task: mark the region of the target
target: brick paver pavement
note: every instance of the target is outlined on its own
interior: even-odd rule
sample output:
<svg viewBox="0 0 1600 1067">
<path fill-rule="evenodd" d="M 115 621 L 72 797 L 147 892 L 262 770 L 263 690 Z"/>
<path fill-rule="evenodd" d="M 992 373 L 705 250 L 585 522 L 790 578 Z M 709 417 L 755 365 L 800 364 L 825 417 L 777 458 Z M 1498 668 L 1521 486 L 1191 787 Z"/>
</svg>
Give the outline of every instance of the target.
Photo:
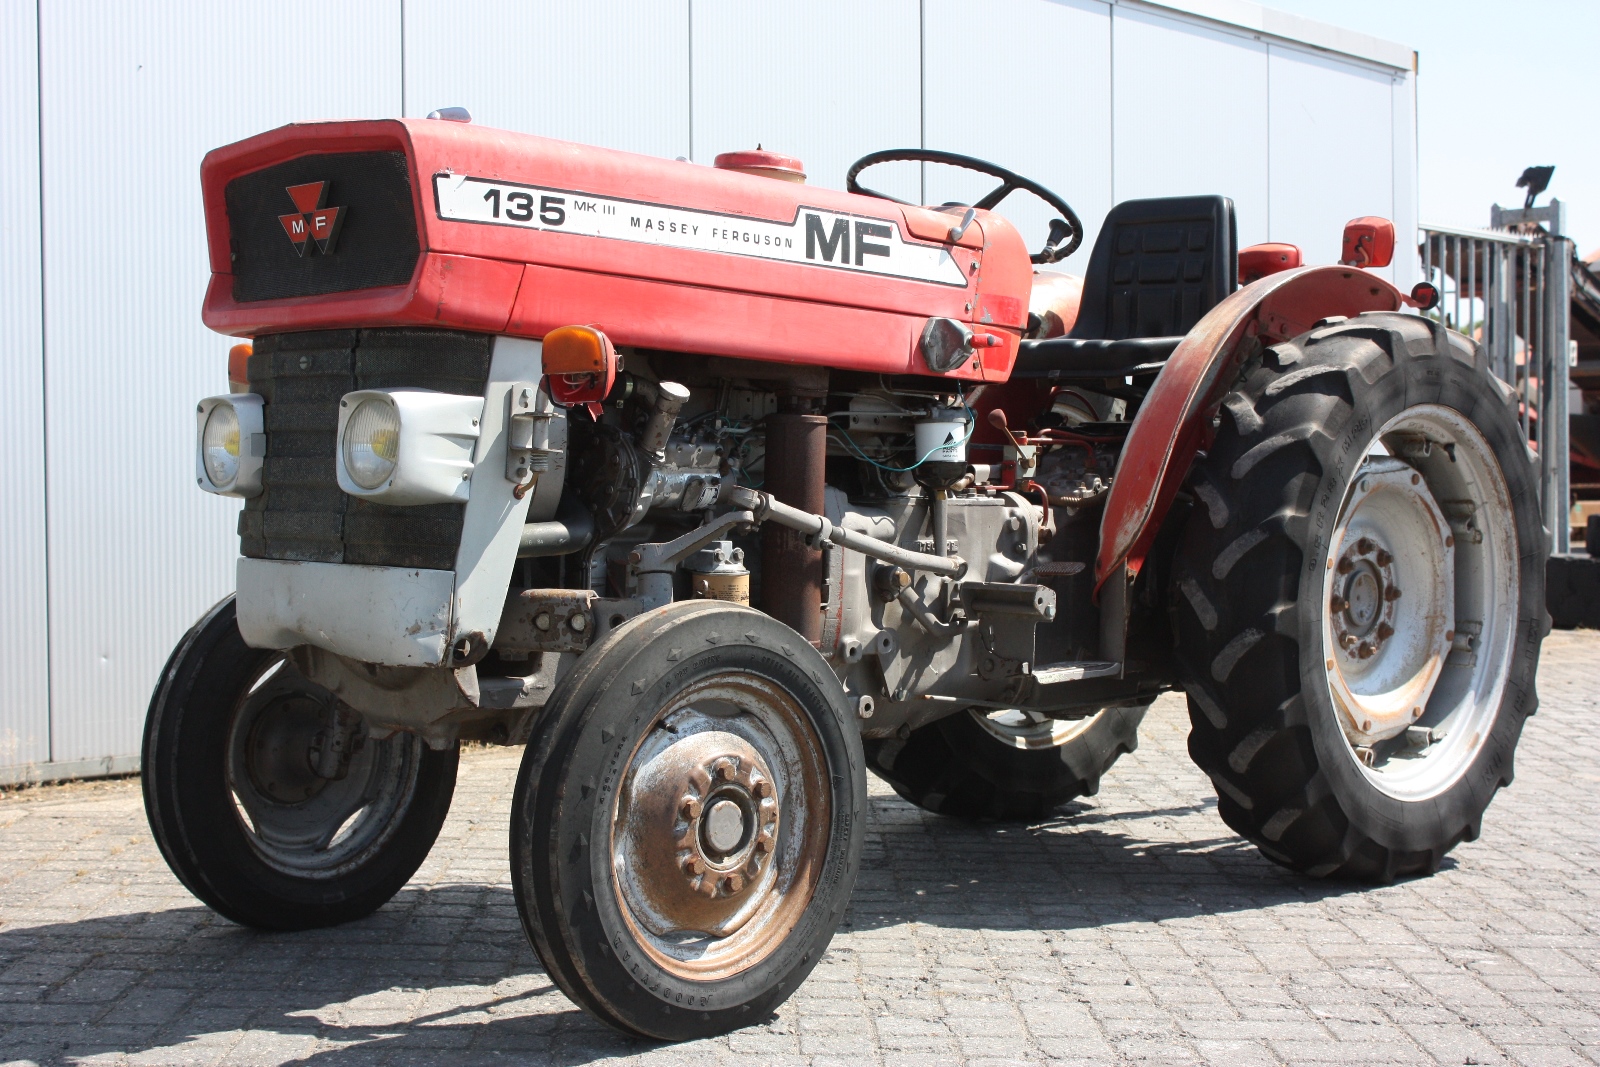
<svg viewBox="0 0 1600 1067">
<path fill-rule="evenodd" d="M 626 1040 L 593 1023 L 550 985 L 521 935 L 508 882 L 506 821 L 518 752 L 489 750 L 467 756 L 450 822 L 418 878 L 373 918 L 335 930 L 288 935 L 255 933 L 224 922 L 191 899 L 166 870 L 146 831 L 136 782 L 41 789 L 0 799 L 0 1062 L 186 1064 L 550 1063 L 629 1062 L 684 1065 L 1207 1062 L 1237 1067 L 1276 1063 L 1600 1064 L 1600 634 L 1554 634 L 1546 645 L 1541 713 L 1529 723 L 1518 757 L 1518 781 L 1491 806 L 1480 841 L 1459 847 L 1438 875 L 1378 890 L 1309 880 L 1279 870 L 1233 836 L 1215 815 L 1213 791 L 1185 756 L 1186 719 L 1179 700 L 1165 697 L 1147 718 L 1141 750 L 1117 764 L 1100 794 L 1037 826 L 966 826 L 919 813 L 874 781 L 867 858 L 848 920 L 821 966 L 772 1020 L 725 1038 L 667 1048 Z"/>
</svg>

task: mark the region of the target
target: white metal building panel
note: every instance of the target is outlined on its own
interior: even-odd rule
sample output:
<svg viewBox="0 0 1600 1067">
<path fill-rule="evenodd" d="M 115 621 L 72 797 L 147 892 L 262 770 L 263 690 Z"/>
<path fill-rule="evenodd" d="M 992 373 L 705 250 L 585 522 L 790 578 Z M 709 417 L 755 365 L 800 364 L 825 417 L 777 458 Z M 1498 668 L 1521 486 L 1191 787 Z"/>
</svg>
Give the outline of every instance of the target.
<svg viewBox="0 0 1600 1067">
<path fill-rule="evenodd" d="M 41 343 L 42 328 L 40 215 L 37 194 L 39 151 L 36 7 L 31 3 L 0 4 L 0 478 L 0 648 L 7 650 L 0 662 L 0 769 L 49 761 L 47 605 L 45 570 L 45 480 Z"/>
<path fill-rule="evenodd" d="M 718 153 L 761 146 L 800 158 L 812 184 L 843 189 L 848 165 L 875 149 L 915 147 L 920 144 L 919 0 L 817 0 L 809 3 L 753 4 L 736 0 L 695 0 L 692 16 L 693 159 L 709 164 Z M 877 189 L 910 201 L 920 196 L 915 166 L 885 170 Z"/>
<path fill-rule="evenodd" d="M 1234 199 L 1240 246 L 1268 239 L 1268 183 L 1267 46 L 1250 36 L 1118 5 L 1113 14 L 1113 108 L 1114 196 L 1117 201 L 1160 196 L 1219 194 Z"/>
<path fill-rule="evenodd" d="M 308 0 L 216 4 L 197 0 L 159 5 L 109 5 L 83 0 L 43 0 L 40 9 L 49 473 L 51 686 L 56 761 L 137 753 L 145 705 L 165 658 L 189 625 L 232 587 L 237 502 L 200 492 L 193 483 L 193 409 L 198 398 L 225 391 L 228 342 L 203 328 L 198 311 L 208 275 L 198 170 L 206 150 L 297 119 L 397 114 L 400 106 L 400 4 L 395 0 L 327 4 Z M 335 49 L 335 59 L 318 53 L 317 41 Z"/>
<path fill-rule="evenodd" d="M 1083 249 L 1056 268 L 1081 274 L 1111 199 L 1111 17 L 1109 5 L 1098 0 L 926 0 L 924 120 L 927 147 L 954 151 L 987 160 L 1034 180 L 1063 197 L 1086 225 Z M 925 177 L 926 203 L 972 202 L 998 183 L 943 166 L 928 166 Z M 1054 212 L 1029 193 L 1014 193 L 999 210 L 1020 229 L 1032 252 L 1042 247 Z M 972 56 L 972 40 L 960 28 L 982 24 L 987 38 L 1006 42 L 1006 77 L 974 80 L 965 76 Z"/>
<path fill-rule="evenodd" d="M 689 153 L 689 0 L 593 0 L 580 4 L 531 4 L 517 0 L 405 0 L 404 7 L 405 109 L 414 118 L 445 106 L 465 106 L 478 124 L 671 158 Z"/>
<path fill-rule="evenodd" d="M 1394 73 L 1274 43 L 1269 54 L 1270 139 L 1272 148 L 1269 239 L 1299 245 L 1307 263 L 1335 263 L 1340 259 L 1343 227 L 1351 218 L 1373 215 L 1394 219 L 1393 112 Z"/>
</svg>

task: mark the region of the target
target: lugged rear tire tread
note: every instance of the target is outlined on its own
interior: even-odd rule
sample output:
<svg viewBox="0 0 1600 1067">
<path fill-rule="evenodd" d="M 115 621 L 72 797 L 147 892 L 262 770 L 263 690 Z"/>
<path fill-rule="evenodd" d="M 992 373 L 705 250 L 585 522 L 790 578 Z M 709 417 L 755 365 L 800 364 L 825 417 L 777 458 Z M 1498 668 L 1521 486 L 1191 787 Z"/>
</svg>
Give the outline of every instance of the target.
<svg viewBox="0 0 1600 1067">
<path fill-rule="evenodd" d="M 1359 400 L 1389 376 L 1413 373 L 1429 360 L 1454 360 L 1466 366 L 1493 403 L 1505 406 L 1507 393 L 1494 384 L 1480 350 L 1428 319 L 1394 313 L 1370 313 L 1322 326 L 1247 361 L 1234 390 L 1223 403 L 1212 448 L 1197 464 L 1190 481 L 1200 505 L 1185 530 L 1172 586 L 1171 613 L 1191 719 L 1190 754 L 1218 790 L 1219 815 L 1279 864 L 1312 874 L 1381 883 L 1433 872 L 1454 845 L 1476 837 L 1483 811 L 1496 789 L 1510 783 L 1512 751 L 1524 717 L 1538 706 L 1533 684 L 1537 645 L 1530 660 L 1515 657 L 1500 718 L 1515 720 L 1496 735 L 1503 748 L 1503 772 L 1486 795 L 1462 805 L 1422 848 L 1385 847 L 1347 813 L 1317 755 L 1299 675 L 1299 577 L 1326 462 L 1341 434 L 1369 432 L 1350 423 L 1361 413 Z M 1537 612 L 1542 616 L 1542 558 L 1535 577 L 1523 574 L 1523 613 L 1528 612 L 1530 582 L 1537 585 Z M 1521 543 L 1523 570 L 1544 549 Z"/>
</svg>

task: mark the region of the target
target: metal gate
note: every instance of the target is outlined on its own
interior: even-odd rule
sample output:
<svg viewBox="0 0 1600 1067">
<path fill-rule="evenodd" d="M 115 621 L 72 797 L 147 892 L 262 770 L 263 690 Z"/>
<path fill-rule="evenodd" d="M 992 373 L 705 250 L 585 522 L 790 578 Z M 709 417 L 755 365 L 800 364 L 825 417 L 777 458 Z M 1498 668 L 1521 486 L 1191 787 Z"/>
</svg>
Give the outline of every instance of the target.
<svg viewBox="0 0 1600 1067">
<path fill-rule="evenodd" d="M 1480 343 L 1495 374 L 1516 389 L 1523 432 L 1540 457 L 1540 493 L 1553 553 L 1570 551 L 1570 491 L 1568 429 L 1570 273 L 1573 253 L 1571 240 L 1560 236 L 1563 211 L 1558 201 L 1548 207 L 1516 210 L 1494 209 L 1490 220 L 1497 227 L 1549 221 L 1557 234 L 1512 232 L 1508 229 L 1472 230 L 1425 225 L 1420 228 L 1423 277 L 1439 288 L 1441 302 L 1428 315 Z"/>
</svg>

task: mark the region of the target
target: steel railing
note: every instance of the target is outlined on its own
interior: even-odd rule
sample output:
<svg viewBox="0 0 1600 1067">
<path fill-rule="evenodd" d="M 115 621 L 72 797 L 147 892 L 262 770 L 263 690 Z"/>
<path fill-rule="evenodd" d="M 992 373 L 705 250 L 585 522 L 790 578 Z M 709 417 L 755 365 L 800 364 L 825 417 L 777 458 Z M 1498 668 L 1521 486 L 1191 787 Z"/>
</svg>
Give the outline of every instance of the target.
<svg viewBox="0 0 1600 1067">
<path fill-rule="evenodd" d="M 1493 372 L 1516 391 L 1523 434 L 1540 456 L 1540 498 L 1553 552 L 1569 551 L 1568 394 L 1571 241 L 1544 233 L 1518 233 L 1501 230 L 1475 230 L 1422 225 L 1420 243 L 1423 277 L 1438 288 L 1442 300 L 1428 315 L 1480 343 Z"/>
</svg>

